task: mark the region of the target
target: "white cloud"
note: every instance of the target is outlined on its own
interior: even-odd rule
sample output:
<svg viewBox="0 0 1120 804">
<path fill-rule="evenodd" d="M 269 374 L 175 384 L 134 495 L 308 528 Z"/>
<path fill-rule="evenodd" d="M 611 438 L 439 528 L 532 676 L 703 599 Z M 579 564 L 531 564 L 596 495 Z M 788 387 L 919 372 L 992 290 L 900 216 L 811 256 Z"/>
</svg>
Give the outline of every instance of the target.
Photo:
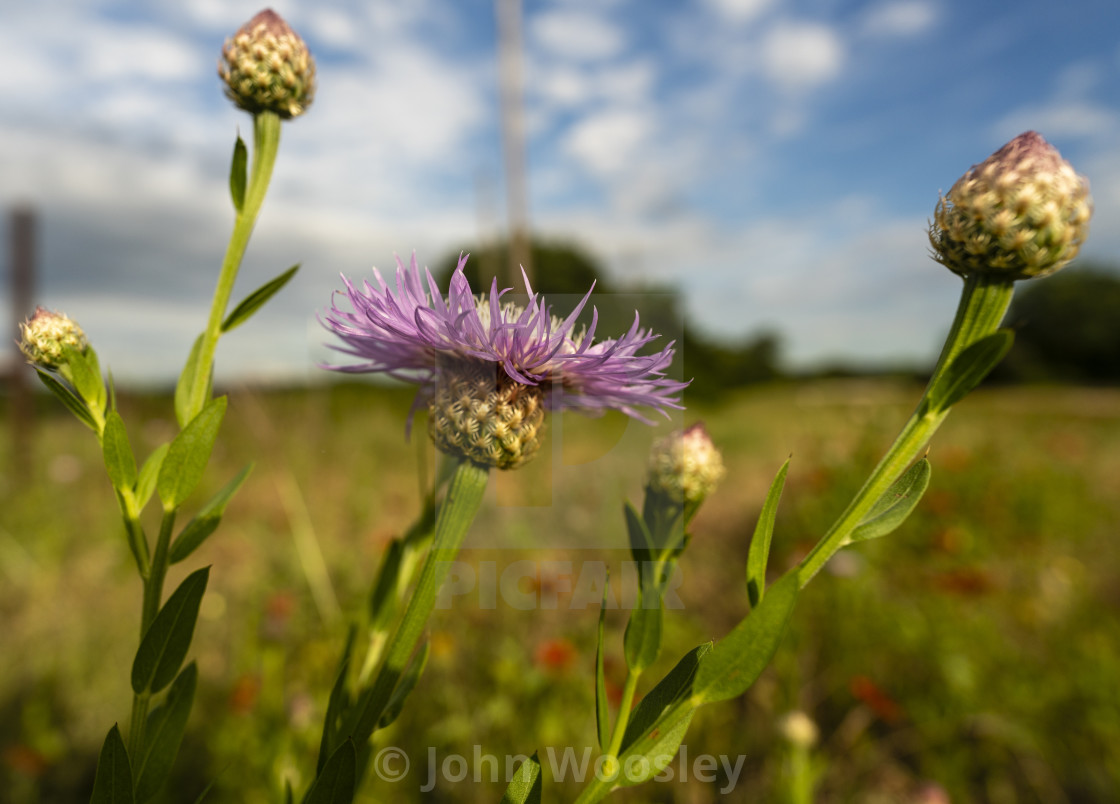
<svg viewBox="0 0 1120 804">
<path fill-rule="evenodd" d="M 531 18 L 529 26 L 533 43 L 553 55 L 567 59 L 582 61 L 594 61 L 610 59 L 620 54 L 626 46 L 626 40 L 621 30 L 608 20 L 590 11 L 570 10 L 558 10 L 535 15 Z"/>
<path fill-rule="evenodd" d="M 565 149 L 587 169 L 600 176 L 610 176 L 618 173 L 634 159 L 636 151 L 646 143 L 652 134 L 652 121 L 647 114 L 634 110 L 618 109 L 596 113 L 585 118 L 574 126 L 565 139 Z"/>
<path fill-rule="evenodd" d="M 762 44 L 763 67 L 766 74 L 779 87 L 789 90 L 807 89 L 834 79 L 839 75 L 845 57 L 843 44 L 838 33 L 828 26 L 817 23 L 798 23 L 786 22 L 777 26 L 767 34 Z"/>
<path fill-rule="evenodd" d="M 868 35 L 888 37 L 908 37 L 928 31 L 938 20 L 938 9 L 934 4 L 923 0 L 899 0 L 881 4 L 870 9 L 864 19 L 864 30 Z"/>
<path fill-rule="evenodd" d="M 98 80 L 128 80 L 132 81 L 193 80 L 210 68 L 210 62 L 216 60 L 216 54 L 204 54 L 188 40 L 168 34 L 166 29 L 133 25 L 114 24 L 94 26 L 72 42 L 79 49 L 79 65 L 85 76 Z"/>
<path fill-rule="evenodd" d="M 722 18 L 735 23 L 743 23 L 755 19 L 772 5 L 772 0 L 707 0 L 707 5 L 713 8 Z"/>
</svg>

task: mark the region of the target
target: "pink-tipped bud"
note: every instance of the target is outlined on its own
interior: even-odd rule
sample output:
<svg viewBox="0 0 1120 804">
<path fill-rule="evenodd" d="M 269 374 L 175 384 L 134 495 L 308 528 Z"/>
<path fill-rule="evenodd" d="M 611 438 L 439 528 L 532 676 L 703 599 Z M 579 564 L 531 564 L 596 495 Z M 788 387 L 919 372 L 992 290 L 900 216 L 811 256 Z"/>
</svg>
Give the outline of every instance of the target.
<svg viewBox="0 0 1120 804">
<path fill-rule="evenodd" d="M 1013 280 L 1040 277 L 1056 272 L 1075 257 L 1087 235 L 1092 206 L 1087 180 L 1075 172 L 1070 164 L 1038 133 L 1030 131 L 1016 137 L 983 162 L 970 168 L 938 202 L 929 233 L 934 259 L 960 275 L 985 275 Z"/>
<path fill-rule="evenodd" d="M 282 17 L 270 9 L 265 9 L 248 22 L 224 45 L 218 71 L 226 86 L 226 95 L 240 108 L 254 114 L 269 110 L 284 119 L 294 118 L 304 113 L 313 100 L 315 88 L 315 63 L 301 37 L 295 33 Z"/>
<path fill-rule="evenodd" d="M 711 494 L 723 478 L 725 471 L 721 455 L 714 445 L 702 423 L 696 423 L 682 432 L 673 433 L 658 441 L 652 447 L 648 466 L 647 487 L 652 491 L 688 505 L 698 504 Z"/>
<path fill-rule="evenodd" d="M 20 324 L 21 339 L 18 346 L 30 363 L 49 369 L 59 369 L 67 363 L 65 348 L 69 347 L 83 353 L 88 347 L 88 341 L 80 326 L 65 315 L 48 310 L 39 306 L 31 318 Z"/>
</svg>

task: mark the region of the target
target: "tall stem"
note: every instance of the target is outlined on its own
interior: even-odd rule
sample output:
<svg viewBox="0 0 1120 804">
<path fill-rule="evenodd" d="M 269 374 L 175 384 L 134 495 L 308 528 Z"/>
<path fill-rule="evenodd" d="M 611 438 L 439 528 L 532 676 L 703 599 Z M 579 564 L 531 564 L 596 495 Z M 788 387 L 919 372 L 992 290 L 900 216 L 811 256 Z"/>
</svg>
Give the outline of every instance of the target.
<svg viewBox="0 0 1120 804">
<path fill-rule="evenodd" d="M 210 382 L 210 376 L 217 344 L 233 287 L 254 226 L 269 185 L 279 145 L 281 120 L 274 112 L 258 112 L 254 117 L 254 147 L 251 172 L 248 181 L 242 210 L 238 213 L 220 272 L 206 329 L 203 334 L 188 405 L 188 421 L 198 414 L 205 405 Z"/>
<path fill-rule="evenodd" d="M 437 591 L 446 577 L 481 504 L 488 477 L 488 469 L 464 459 L 456 468 L 445 499 L 439 510 L 433 542 L 403 616 L 387 645 L 382 663 L 372 686 L 362 697 L 357 708 L 357 717 L 348 733 L 359 746 L 370 737 L 393 691 L 404 672 L 435 605 Z"/>
<path fill-rule="evenodd" d="M 926 403 L 931 391 L 941 383 L 952 360 L 971 344 L 997 330 L 1014 292 L 1012 283 L 1005 280 L 990 280 L 974 275 L 966 279 L 954 321 L 928 385 L 914 412 L 887 453 L 845 510 L 822 539 L 799 566 L 799 582 L 802 589 L 841 547 L 873 506 L 919 455 L 929 440 L 948 414 L 949 410 L 930 410 Z"/>
</svg>

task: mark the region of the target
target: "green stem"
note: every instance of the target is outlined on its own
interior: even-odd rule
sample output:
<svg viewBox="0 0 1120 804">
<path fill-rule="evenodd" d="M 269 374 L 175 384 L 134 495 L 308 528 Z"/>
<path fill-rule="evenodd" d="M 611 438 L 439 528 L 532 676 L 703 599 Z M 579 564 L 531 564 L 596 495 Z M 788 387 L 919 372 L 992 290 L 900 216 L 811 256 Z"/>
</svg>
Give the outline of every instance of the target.
<svg viewBox="0 0 1120 804">
<path fill-rule="evenodd" d="M 140 638 L 142 642 L 158 611 L 162 599 L 163 585 L 168 565 L 168 551 L 176 514 L 175 510 L 164 510 L 154 554 L 144 581 L 143 599 Z M 127 748 L 129 756 L 135 760 L 142 755 L 145 740 L 144 728 L 150 701 L 150 692 L 134 694 Z"/>
<path fill-rule="evenodd" d="M 949 410 L 930 410 L 926 403 L 931 391 L 941 383 L 952 360 L 968 346 L 997 330 L 1014 292 L 1012 283 L 1005 280 L 990 280 L 977 276 L 971 276 L 966 279 L 954 321 L 928 385 L 914 412 L 889 450 L 845 510 L 821 540 L 799 566 L 799 582 L 802 589 L 840 548 L 844 546 L 853 531 L 883 494 L 919 456 L 929 440 L 948 414 Z"/>
<path fill-rule="evenodd" d="M 488 477 L 488 469 L 463 459 L 456 468 L 446 498 L 440 508 L 435 527 L 434 539 L 402 618 L 385 649 L 384 658 L 371 688 L 364 693 L 356 708 L 357 716 L 351 728 L 343 732 L 350 735 L 357 746 L 363 745 L 372 734 L 419 641 L 435 603 L 437 591 L 444 580 L 480 507 Z"/>
<path fill-rule="evenodd" d="M 628 723 L 641 671 L 632 669 L 628 672 L 614 728 L 606 755 L 613 758 L 617 758 L 622 746 L 622 742 Z"/>
<path fill-rule="evenodd" d="M 266 111 L 254 115 L 254 145 L 253 158 L 242 210 L 238 213 L 223 262 L 214 295 L 207 327 L 203 334 L 189 399 L 187 422 L 197 415 L 205 405 L 209 390 L 211 370 L 222 324 L 237 275 L 253 229 L 268 188 L 279 146 L 281 121 L 275 113 Z"/>
</svg>

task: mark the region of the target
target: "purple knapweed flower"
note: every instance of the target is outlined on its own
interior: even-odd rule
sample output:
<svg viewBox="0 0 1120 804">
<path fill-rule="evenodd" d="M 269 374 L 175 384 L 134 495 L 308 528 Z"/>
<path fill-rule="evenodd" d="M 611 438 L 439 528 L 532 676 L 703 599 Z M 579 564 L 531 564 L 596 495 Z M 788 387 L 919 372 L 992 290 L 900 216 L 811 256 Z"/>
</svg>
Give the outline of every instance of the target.
<svg viewBox="0 0 1120 804">
<path fill-rule="evenodd" d="M 414 254 L 407 269 L 398 257 L 395 293 L 375 268 L 376 288 L 367 281 L 361 290 L 343 276 L 350 312 L 333 305 L 321 322 L 346 344 L 331 347 L 363 360 L 357 364 L 324 367 L 350 373 L 376 372 L 420 385 L 414 408 L 429 407 L 429 433 L 440 449 L 492 467 L 515 468 L 538 450 L 545 410 L 571 409 L 596 415 L 612 408 L 649 424 L 638 408 L 648 408 L 667 415 L 667 408 L 681 408 L 677 396 L 687 384 L 664 376 L 674 354 L 673 344 L 649 354 L 637 354 L 659 336 L 639 328 L 638 315 L 628 332 L 619 338 L 595 342 L 596 310 L 586 330 L 574 323 L 590 297 L 591 290 L 564 321 L 553 316 L 543 298 L 533 292 L 525 276 L 527 302 L 523 305 L 502 299 L 509 290 L 499 291 L 495 279 L 488 295 L 474 295 L 463 272 L 467 257 L 460 258 L 445 300 L 428 269 L 421 273 Z"/>
</svg>

